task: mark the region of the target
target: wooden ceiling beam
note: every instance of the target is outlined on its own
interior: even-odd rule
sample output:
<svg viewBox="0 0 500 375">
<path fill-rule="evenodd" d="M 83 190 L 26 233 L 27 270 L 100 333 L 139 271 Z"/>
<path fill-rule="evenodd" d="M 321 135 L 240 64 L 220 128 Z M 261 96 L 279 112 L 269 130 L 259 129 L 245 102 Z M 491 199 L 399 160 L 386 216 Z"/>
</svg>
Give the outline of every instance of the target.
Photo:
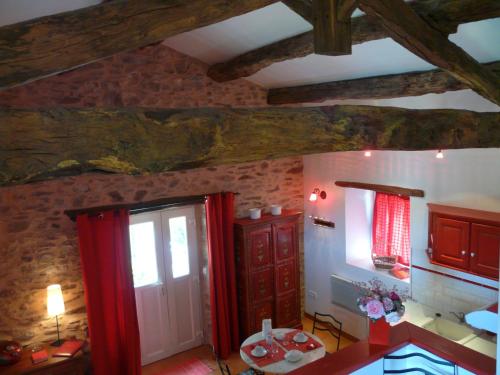
<svg viewBox="0 0 500 375">
<path fill-rule="evenodd" d="M 313 18 L 314 50 L 315 54 L 335 56 L 340 55 L 347 55 L 352 53 L 351 16 L 357 5 L 357 0 L 312 0 Z"/>
<path fill-rule="evenodd" d="M 161 41 L 171 36 L 240 15 L 276 2 L 276 0 L 240 0 L 236 1 L 218 0 L 192 0 L 188 1 L 168 0 L 117 0 L 77 10 L 39 18 L 11 25 L 0 27 L 0 89 L 7 88 L 71 69 L 117 53 L 141 47 Z"/>
<path fill-rule="evenodd" d="M 279 62 L 304 57 L 314 52 L 314 41 L 313 30 L 271 44 L 245 53 L 228 61 L 216 64 L 209 68 L 208 75 L 216 81 L 223 82 L 253 75 L 266 67 Z M 500 1 L 496 0 L 420 0 L 410 3 L 411 7 L 430 24 L 445 35 L 455 32 L 460 24 L 493 18 L 500 17 Z M 352 43 L 357 44 L 390 37 L 384 27 L 373 19 L 367 16 L 362 16 L 351 19 L 351 27 Z"/>
<path fill-rule="evenodd" d="M 328 100 L 363 99 L 383 99 L 412 96 L 418 96 L 433 93 L 442 93 L 448 91 L 455 91 L 469 88 L 466 84 L 454 78 L 446 72 L 438 69 L 435 70 L 369 77 L 357 79 L 337 81 L 291 87 L 276 88 L 268 90 L 268 104 L 275 105 L 306 103 L 319 103 Z M 500 61 L 482 65 L 495 73 L 500 79 Z"/>
<path fill-rule="evenodd" d="M 447 72 L 484 97 L 500 106 L 500 79 L 491 71 L 480 64 L 462 49 L 449 40 L 447 36 L 437 30 L 416 13 L 404 0 L 360 0 L 359 6 L 366 14 L 376 18 L 385 28 L 392 39 L 416 55 Z"/>
<path fill-rule="evenodd" d="M 412 110 L 399 108 L 358 106 L 333 106 L 312 108 L 196 109 L 62 109 L 28 110 L 2 109 L 0 113 L 0 186 L 16 184 L 96 171 L 112 173 L 143 174 L 302 155 L 326 152 L 371 149 L 410 150 L 495 147 L 500 147 L 500 113 L 479 113 L 457 110 Z"/>
<path fill-rule="evenodd" d="M 299 15 L 305 20 L 312 24 L 313 22 L 312 5 L 311 0 L 282 0 L 283 3 L 293 11 Z"/>
</svg>

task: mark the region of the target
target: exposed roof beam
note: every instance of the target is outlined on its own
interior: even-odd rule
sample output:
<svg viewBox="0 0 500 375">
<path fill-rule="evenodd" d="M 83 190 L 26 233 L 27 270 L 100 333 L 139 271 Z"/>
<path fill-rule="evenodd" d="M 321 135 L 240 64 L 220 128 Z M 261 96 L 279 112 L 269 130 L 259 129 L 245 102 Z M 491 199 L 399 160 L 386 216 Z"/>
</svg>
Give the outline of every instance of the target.
<svg viewBox="0 0 500 375">
<path fill-rule="evenodd" d="M 336 81 L 291 87 L 276 88 L 268 90 L 268 103 L 272 105 L 303 103 L 316 103 L 328 100 L 359 99 L 381 99 L 424 95 L 430 93 L 442 93 L 448 91 L 455 91 L 469 88 L 464 83 L 454 78 L 446 72 L 438 69 L 436 70 L 370 77 L 348 80 Z M 500 79 L 500 61 L 482 65 L 493 71 Z"/>
<path fill-rule="evenodd" d="M 386 29 L 392 39 L 407 49 L 428 62 L 442 69 L 481 95 L 493 102 L 500 105 L 500 78 L 491 71 L 480 64 L 462 49 L 448 39 L 446 35 L 437 30 L 416 13 L 404 0 L 360 0 L 360 8 L 367 14 L 376 18 Z"/>
<path fill-rule="evenodd" d="M 312 0 L 313 15 L 314 21 L 313 25 L 314 41 L 314 51 L 316 54 L 336 56 L 337 55 L 347 55 L 352 53 L 351 18 L 352 14 L 357 6 L 357 0 Z"/>
<path fill-rule="evenodd" d="M 311 0 L 282 0 L 283 3 L 293 11 L 299 15 L 304 19 L 310 23 L 312 24 L 313 22 L 312 7 Z"/>
<path fill-rule="evenodd" d="M 120 52 L 137 48 L 161 41 L 171 36 L 249 12 L 276 2 L 276 0 L 240 0 L 236 1 L 218 0 L 192 0 L 188 1 L 168 0 L 118 0 L 69 12 L 48 16 L 12 25 L 0 27 L 0 89 L 17 85 L 74 68 Z"/>
<path fill-rule="evenodd" d="M 208 71 L 208 75 L 216 81 L 223 82 L 249 76 L 268 66 L 278 62 L 306 56 L 314 52 L 313 32 L 310 31 L 248 52 L 225 62 L 213 65 Z M 455 32 L 459 24 L 492 18 L 500 17 L 500 1 L 496 0 L 420 0 L 410 4 L 418 13 L 445 35 Z M 367 16 L 352 18 L 351 24 L 352 42 L 356 44 L 390 37 L 382 25 Z"/>
<path fill-rule="evenodd" d="M 457 110 L 413 110 L 398 108 L 358 106 L 334 106 L 313 108 L 195 109 L 124 109 L 118 110 L 94 109 L 0 110 L 0 186 L 96 171 L 136 174 L 157 173 L 170 170 L 177 170 L 324 152 L 369 149 L 418 150 L 444 148 L 500 147 L 500 113 L 480 113 Z"/>
</svg>

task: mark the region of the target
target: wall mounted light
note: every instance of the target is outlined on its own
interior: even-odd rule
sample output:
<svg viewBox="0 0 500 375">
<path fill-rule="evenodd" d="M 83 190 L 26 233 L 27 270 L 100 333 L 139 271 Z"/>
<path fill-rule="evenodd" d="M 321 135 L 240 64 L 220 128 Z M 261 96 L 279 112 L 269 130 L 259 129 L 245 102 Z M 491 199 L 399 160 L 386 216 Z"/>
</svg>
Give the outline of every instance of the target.
<svg viewBox="0 0 500 375">
<path fill-rule="evenodd" d="M 326 199 L 327 195 L 328 194 L 324 191 L 322 191 L 318 188 L 315 188 L 311 194 L 309 198 L 309 201 L 312 202 L 316 202 L 319 196 L 322 199 Z"/>
<path fill-rule="evenodd" d="M 436 155 L 437 160 L 438 159 L 442 159 L 444 158 L 444 154 L 441 149 L 439 149 Z"/>
<path fill-rule="evenodd" d="M 365 150 L 364 152 L 364 156 L 367 157 L 371 157 L 372 155 L 372 154 L 370 150 Z"/>
</svg>

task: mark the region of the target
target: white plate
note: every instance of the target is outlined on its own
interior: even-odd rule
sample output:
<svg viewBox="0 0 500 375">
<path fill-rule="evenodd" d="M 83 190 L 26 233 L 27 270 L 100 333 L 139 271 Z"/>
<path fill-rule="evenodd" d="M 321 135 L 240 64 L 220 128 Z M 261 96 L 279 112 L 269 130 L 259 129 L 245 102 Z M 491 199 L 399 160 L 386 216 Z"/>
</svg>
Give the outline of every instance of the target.
<svg viewBox="0 0 500 375">
<path fill-rule="evenodd" d="M 301 335 L 297 334 L 293 337 L 293 341 L 297 342 L 298 343 L 303 343 L 307 342 L 309 338 L 308 337 L 306 334 Z"/>
<path fill-rule="evenodd" d="M 303 353 L 301 351 L 297 350 L 289 350 L 285 355 L 285 359 L 289 362 L 296 362 L 300 361 L 303 357 Z"/>
<path fill-rule="evenodd" d="M 257 352 L 256 349 L 257 347 L 251 351 L 252 356 L 259 358 L 264 357 L 266 354 L 267 356 L 267 351 L 264 347 L 262 351 Z"/>
</svg>

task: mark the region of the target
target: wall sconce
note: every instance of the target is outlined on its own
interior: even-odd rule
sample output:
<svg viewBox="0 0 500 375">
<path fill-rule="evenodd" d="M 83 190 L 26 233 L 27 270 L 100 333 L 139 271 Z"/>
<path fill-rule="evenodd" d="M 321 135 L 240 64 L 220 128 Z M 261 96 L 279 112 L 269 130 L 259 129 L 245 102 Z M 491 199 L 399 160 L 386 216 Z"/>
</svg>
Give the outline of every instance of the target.
<svg viewBox="0 0 500 375">
<path fill-rule="evenodd" d="M 439 149 L 436 155 L 437 160 L 438 159 L 442 159 L 444 158 L 444 154 L 441 149 Z"/>
<path fill-rule="evenodd" d="M 47 307 L 48 315 L 52 317 L 52 316 L 56 316 L 57 333 L 58 337 L 57 341 L 54 342 L 50 345 L 55 346 L 60 346 L 64 341 L 60 339 L 60 335 L 58 319 L 58 315 L 63 314 L 65 310 L 64 302 L 61 287 L 59 284 L 54 284 L 47 287 Z"/>
<path fill-rule="evenodd" d="M 309 198 L 309 201 L 312 202 L 316 202 L 318 198 L 318 195 L 322 200 L 326 199 L 327 195 L 328 194 L 324 191 L 322 191 L 318 188 L 315 188 L 311 194 Z"/>
</svg>

